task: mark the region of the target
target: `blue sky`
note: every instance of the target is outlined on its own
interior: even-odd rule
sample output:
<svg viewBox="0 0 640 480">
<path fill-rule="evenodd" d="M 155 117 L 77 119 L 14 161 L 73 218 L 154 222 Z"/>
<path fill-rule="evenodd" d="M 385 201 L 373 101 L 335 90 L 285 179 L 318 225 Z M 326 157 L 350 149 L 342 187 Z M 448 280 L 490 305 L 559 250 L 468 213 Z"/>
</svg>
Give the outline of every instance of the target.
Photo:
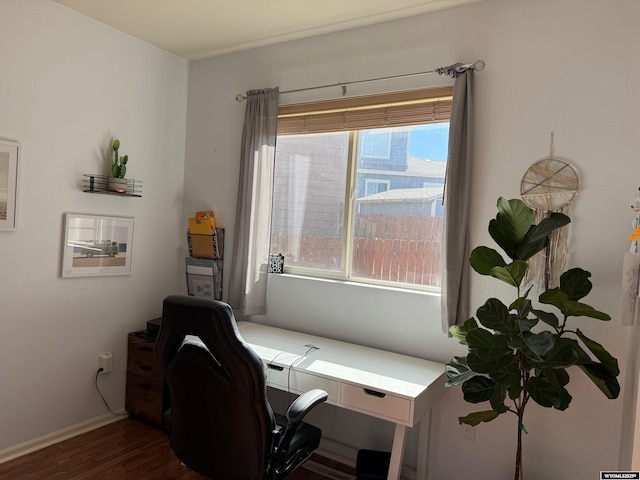
<svg viewBox="0 0 640 480">
<path fill-rule="evenodd" d="M 448 142 L 449 122 L 423 125 L 411 130 L 411 136 L 409 148 L 411 155 L 419 158 L 445 161 L 447 158 Z"/>
</svg>

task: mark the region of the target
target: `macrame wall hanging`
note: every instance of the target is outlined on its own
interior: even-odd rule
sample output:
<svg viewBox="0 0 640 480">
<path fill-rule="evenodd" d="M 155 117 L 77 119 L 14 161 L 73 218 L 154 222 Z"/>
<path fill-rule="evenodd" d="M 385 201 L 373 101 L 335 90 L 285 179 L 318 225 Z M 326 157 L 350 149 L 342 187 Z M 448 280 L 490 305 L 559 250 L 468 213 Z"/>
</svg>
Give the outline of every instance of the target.
<svg viewBox="0 0 640 480">
<path fill-rule="evenodd" d="M 553 156 L 553 131 L 551 135 L 549 156 L 538 161 L 529 167 L 522 178 L 520 191 L 523 201 L 535 211 L 535 225 L 555 211 L 570 216 L 574 198 L 577 194 L 579 184 L 576 171 L 570 164 Z M 549 245 L 546 249 L 538 253 L 530 260 L 530 264 L 525 281 L 532 282 L 540 288 L 556 288 L 559 284 L 559 278 L 564 270 L 568 250 L 567 243 L 569 232 L 569 225 L 552 231 Z"/>
</svg>

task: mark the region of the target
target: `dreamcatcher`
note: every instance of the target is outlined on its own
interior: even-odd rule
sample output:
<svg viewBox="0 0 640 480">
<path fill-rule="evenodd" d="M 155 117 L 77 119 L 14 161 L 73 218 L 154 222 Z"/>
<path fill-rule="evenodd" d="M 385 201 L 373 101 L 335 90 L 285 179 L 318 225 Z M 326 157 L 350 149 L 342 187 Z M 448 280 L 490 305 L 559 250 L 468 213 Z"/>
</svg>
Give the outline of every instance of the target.
<svg viewBox="0 0 640 480">
<path fill-rule="evenodd" d="M 523 201 L 535 211 L 535 225 L 555 211 L 570 216 L 574 197 L 577 195 L 579 182 L 576 171 L 570 164 L 553 156 L 553 134 L 552 132 L 549 156 L 531 165 L 522 178 L 520 191 Z M 553 230 L 549 244 L 546 249 L 535 255 L 529 262 L 529 267 L 525 281 L 533 281 L 536 285 L 545 287 L 545 289 L 557 287 L 559 283 L 559 278 L 565 268 L 567 252 L 568 226 Z"/>
</svg>

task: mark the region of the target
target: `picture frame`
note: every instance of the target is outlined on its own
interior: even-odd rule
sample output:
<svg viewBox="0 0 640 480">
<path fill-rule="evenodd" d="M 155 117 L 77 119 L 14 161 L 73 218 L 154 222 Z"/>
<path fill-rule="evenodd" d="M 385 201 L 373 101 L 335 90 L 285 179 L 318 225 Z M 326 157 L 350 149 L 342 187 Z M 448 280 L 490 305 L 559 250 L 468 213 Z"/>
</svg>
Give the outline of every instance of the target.
<svg viewBox="0 0 640 480">
<path fill-rule="evenodd" d="M 79 277 L 125 275 L 131 274 L 132 268 L 134 228 L 135 220 L 131 217 L 123 217 L 69 213 L 64 213 L 64 238 L 62 264 L 62 277 Z"/>
<path fill-rule="evenodd" d="M 12 231 L 16 229 L 17 219 L 18 187 L 19 167 L 19 145 L 17 142 L 0 139 L 0 231 Z"/>
</svg>

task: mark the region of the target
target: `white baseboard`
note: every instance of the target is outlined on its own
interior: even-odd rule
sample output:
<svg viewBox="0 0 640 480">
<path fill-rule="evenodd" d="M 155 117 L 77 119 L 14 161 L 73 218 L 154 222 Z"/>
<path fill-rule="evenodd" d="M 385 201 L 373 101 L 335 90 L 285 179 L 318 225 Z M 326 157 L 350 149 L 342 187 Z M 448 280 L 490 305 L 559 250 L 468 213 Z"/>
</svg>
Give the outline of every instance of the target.
<svg viewBox="0 0 640 480">
<path fill-rule="evenodd" d="M 124 415 L 116 415 L 108 413 L 98 417 L 58 430 L 38 438 L 26 441 L 0 451 L 0 463 L 4 463 L 11 460 L 46 447 L 107 425 L 128 417 Z M 123 409 L 115 413 L 126 413 Z"/>
<path fill-rule="evenodd" d="M 314 452 L 325 457 L 353 467 L 355 468 L 358 450 L 334 441 L 323 438 L 322 437 L 319 448 Z M 401 478 L 405 480 L 416 480 L 416 470 L 403 465 L 401 472 Z"/>
</svg>

